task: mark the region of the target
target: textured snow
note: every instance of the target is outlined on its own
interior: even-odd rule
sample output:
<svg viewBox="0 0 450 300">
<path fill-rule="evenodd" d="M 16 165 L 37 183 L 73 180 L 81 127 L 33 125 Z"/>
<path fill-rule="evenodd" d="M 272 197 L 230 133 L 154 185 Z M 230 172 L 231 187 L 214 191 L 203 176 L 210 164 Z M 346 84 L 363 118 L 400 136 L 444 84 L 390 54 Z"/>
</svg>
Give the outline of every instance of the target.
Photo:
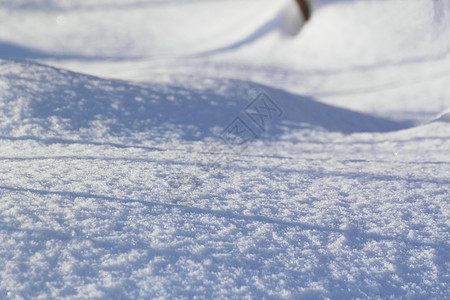
<svg viewBox="0 0 450 300">
<path fill-rule="evenodd" d="M 0 1 L 0 299 L 97 298 L 128 299 L 139 298 L 255 298 L 325 299 L 376 298 L 449 299 L 449 294 L 450 106 L 450 1 L 374 1 L 316 1 L 314 17 L 295 38 L 285 28 L 295 23 L 290 1 L 248 0 L 56 1 Z M 231 134 L 244 129 L 244 138 Z"/>
</svg>

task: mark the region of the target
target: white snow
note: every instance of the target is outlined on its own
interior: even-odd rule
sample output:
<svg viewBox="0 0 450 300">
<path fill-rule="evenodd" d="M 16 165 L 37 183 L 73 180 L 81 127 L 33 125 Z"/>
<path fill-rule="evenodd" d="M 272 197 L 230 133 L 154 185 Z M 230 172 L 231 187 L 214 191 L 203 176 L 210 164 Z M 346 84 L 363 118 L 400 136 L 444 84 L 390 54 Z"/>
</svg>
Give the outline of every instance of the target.
<svg viewBox="0 0 450 300">
<path fill-rule="evenodd" d="M 450 105 L 450 1 L 395 0 L 389 1 L 315 0 L 313 17 L 296 37 L 288 34 L 296 25 L 289 0 L 124 0 L 0 1 L 0 299 L 97 298 L 256 298 L 324 299 L 377 298 L 448 299 L 449 253 L 450 145 L 449 109 Z"/>
</svg>

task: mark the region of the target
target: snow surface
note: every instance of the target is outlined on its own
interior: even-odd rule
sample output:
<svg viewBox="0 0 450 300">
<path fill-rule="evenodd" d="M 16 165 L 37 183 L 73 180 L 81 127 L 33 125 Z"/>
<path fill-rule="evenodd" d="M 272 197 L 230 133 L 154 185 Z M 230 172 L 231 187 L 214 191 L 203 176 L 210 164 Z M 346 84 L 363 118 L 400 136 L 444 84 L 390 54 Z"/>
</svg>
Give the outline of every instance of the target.
<svg viewBox="0 0 450 300">
<path fill-rule="evenodd" d="M 63 298 L 258 298 L 324 299 L 375 298 L 449 299 L 450 106 L 450 1 L 395 0 L 391 1 L 316 0 L 313 17 L 294 38 L 289 29 L 296 21 L 290 0 L 162 0 L 0 1 L 0 299 Z M 236 129 L 245 133 L 236 138 Z"/>
</svg>

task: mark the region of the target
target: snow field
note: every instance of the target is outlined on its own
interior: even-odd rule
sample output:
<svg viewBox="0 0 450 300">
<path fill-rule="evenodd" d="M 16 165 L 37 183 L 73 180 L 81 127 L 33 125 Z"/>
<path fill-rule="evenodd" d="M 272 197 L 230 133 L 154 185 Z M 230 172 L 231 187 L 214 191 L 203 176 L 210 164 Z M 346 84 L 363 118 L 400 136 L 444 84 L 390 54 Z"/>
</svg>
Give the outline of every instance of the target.
<svg viewBox="0 0 450 300">
<path fill-rule="evenodd" d="M 79 299 L 192 298 L 233 298 L 346 299 L 353 298 L 448 299 L 450 160 L 448 28 L 449 1 L 316 1 L 314 16 L 297 37 L 289 37 L 281 28 L 289 1 L 156 0 L 146 1 L 0 1 L 0 299 L 69 298 Z M 251 140 L 239 145 L 230 134 L 244 123 Z"/>
</svg>

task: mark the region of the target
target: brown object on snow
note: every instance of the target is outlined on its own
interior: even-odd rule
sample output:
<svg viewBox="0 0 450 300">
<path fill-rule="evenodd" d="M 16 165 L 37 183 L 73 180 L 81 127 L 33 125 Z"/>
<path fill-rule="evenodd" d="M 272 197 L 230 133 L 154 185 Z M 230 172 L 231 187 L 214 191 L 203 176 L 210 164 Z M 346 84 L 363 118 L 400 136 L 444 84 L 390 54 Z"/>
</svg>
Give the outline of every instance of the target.
<svg viewBox="0 0 450 300">
<path fill-rule="evenodd" d="M 304 18 L 305 22 L 309 20 L 311 16 L 311 10 L 310 5 L 308 1 L 309 0 L 296 0 L 298 5 L 299 5 L 300 10 Z"/>
</svg>

